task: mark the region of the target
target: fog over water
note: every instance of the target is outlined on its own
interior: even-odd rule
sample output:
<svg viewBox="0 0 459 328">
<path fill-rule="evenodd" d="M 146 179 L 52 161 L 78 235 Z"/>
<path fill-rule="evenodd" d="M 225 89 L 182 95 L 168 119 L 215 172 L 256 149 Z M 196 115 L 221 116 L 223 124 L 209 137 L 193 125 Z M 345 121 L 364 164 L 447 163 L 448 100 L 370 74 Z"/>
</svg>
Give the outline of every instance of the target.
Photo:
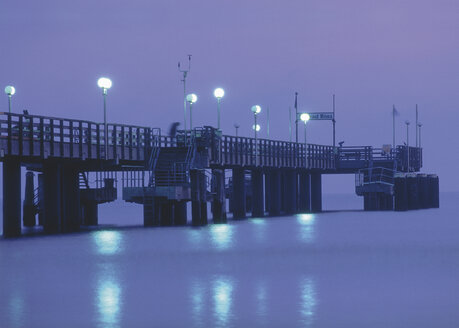
<svg viewBox="0 0 459 328">
<path fill-rule="evenodd" d="M 12 240 L 0 240 L 0 326 L 9 327 L 241 327 L 459 327 L 459 230 L 457 193 L 446 193 L 441 195 L 441 208 L 406 212 L 363 212 L 360 198 L 350 195 L 326 195 L 324 199 L 325 213 L 271 218 L 256 218 L 197 228 L 190 227 L 146 228 L 139 226 L 142 220 L 140 206 L 130 208 L 121 202 L 101 207 L 101 224 L 133 225 L 121 229 L 106 225 L 100 230 L 67 235 L 26 237 Z M 332 211 L 340 208 L 346 211 Z"/>
</svg>

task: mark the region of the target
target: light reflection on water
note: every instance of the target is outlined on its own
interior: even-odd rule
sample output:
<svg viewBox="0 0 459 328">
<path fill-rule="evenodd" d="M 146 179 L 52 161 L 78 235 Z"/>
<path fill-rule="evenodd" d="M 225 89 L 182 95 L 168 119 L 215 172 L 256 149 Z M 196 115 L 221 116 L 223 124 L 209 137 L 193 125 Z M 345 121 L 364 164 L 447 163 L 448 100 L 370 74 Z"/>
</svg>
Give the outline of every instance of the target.
<svg viewBox="0 0 459 328">
<path fill-rule="evenodd" d="M 403 322 L 421 322 L 430 327 L 458 327 L 459 317 L 457 313 L 459 283 L 457 277 L 459 265 L 457 253 L 458 209 L 454 208 L 450 212 L 431 210 L 402 213 L 336 213 L 339 219 L 330 221 L 324 214 L 303 214 L 280 219 L 253 219 L 224 225 L 196 228 L 108 230 L 60 237 L 53 236 L 0 241 L 0 327 L 65 327 L 69 326 L 94 327 L 174 326 L 181 327 L 311 327 L 352 326 L 357 317 L 366 328 L 377 322 L 382 327 L 394 327 Z M 410 304 L 416 311 L 405 311 L 406 304 Z M 435 224 L 431 224 L 433 215 L 438 216 Z"/>
<path fill-rule="evenodd" d="M 110 231 L 99 231 L 91 232 L 95 243 L 96 249 L 98 254 L 105 255 L 111 255 L 119 253 L 122 249 L 122 242 L 123 242 L 122 238 L 123 236 L 121 232 L 117 231 L 113 231 L 109 230 Z"/>
<path fill-rule="evenodd" d="M 214 245 L 217 250 L 225 250 L 231 247 L 233 243 L 233 232 L 234 228 L 232 225 L 228 224 L 220 224 L 216 225 L 212 225 L 210 228 L 210 232 L 212 244 Z"/>
<path fill-rule="evenodd" d="M 300 307 L 301 315 L 301 320 L 302 324 L 307 327 L 311 327 L 313 323 L 316 309 L 318 301 L 317 300 L 316 288 L 315 281 L 310 277 L 305 277 L 300 281 L 301 301 L 301 309 Z"/>
<path fill-rule="evenodd" d="M 194 326 L 198 327 L 202 327 L 204 325 L 203 320 L 205 290 L 203 282 L 196 279 L 191 281 L 190 299 L 191 303 L 192 314 L 193 322 Z"/>
<path fill-rule="evenodd" d="M 202 246 L 204 239 L 203 231 L 198 228 L 191 228 L 186 231 L 186 232 L 188 239 L 192 248 L 198 249 Z"/>
<path fill-rule="evenodd" d="M 213 298 L 214 304 L 214 312 L 215 322 L 217 327 L 226 327 L 231 317 L 232 306 L 233 298 L 233 288 L 234 283 L 232 279 L 228 277 L 221 276 L 214 279 L 212 283 Z"/>
<path fill-rule="evenodd" d="M 263 280 L 259 280 L 256 284 L 256 297 L 257 305 L 256 310 L 260 323 L 266 323 L 267 310 L 267 286 L 265 281 Z"/>
<path fill-rule="evenodd" d="M 297 216 L 296 214 L 297 221 L 299 224 L 299 231 L 298 229 L 299 237 L 300 241 L 307 243 L 311 243 L 315 242 L 316 237 L 315 216 L 314 214 L 298 214 Z"/>
<path fill-rule="evenodd" d="M 25 306 L 23 296 L 17 291 L 15 291 L 9 300 L 10 323 L 9 327 L 23 327 L 24 325 L 24 319 L 23 321 L 25 310 Z"/>
<path fill-rule="evenodd" d="M 113 279 L 100 279 L 97 290 L 97 305 L 99 316 L 99 327 L 118 327 L 120 326 L 121 300 L 122 293 L 121 288 L 117 281 Z"/>
<path fill-rule="evenodd" d="M 95 302 L 98 312 L 98 318 L 97 322 L 99 327 L 120 327 L 120 318 L 122 311 L 122 290 L 118 275 L 119 269 L 116 263 L 109 262 L 113 257 L 109 257 L 101 262 L 98 266 L 97 276 L 98 276 L 96 289 Z M 119 231 L 108 231 L 101 231 L 91 232 L 96 249 L 96 253 L 103 256 L 119 254 L 123 251 L 123 234 Z"/>
<path fill-rule="evenodd" d="M 266 223 L 266 219 L 256 218 L 252 218 L 254 219 L 250 219 L 249 222 L 252 223 L 255 230 L 255 240 L 260 243 L 264 242 L 266 239 L 266 228 L 267 230 Z"/>
</svg>

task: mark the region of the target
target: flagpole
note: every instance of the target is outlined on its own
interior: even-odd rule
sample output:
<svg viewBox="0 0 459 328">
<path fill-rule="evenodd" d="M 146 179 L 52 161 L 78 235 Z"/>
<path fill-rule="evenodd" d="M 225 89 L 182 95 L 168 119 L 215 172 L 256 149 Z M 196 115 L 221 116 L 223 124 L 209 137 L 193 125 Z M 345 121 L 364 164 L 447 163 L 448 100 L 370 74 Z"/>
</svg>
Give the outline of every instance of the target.
<svg viewBox="0 0 459 328">
<path fill-rule="evenodd" d="M 416 149 L 418 146 L 418 104 L 416 104 Z"/>
<path fill-rule="evenodd" d="M 267 136 L 269 140 L 270 130 L 270 125 L 269 106 L 267 108 Z"/>
<path fill-rule="evenodd" d="M 336 122 L 335 117 L 335 94 L 333 94 L 333 122 L 332 120 L 333 124 L 333 146 L 334 148 L 336 143 L 335 130 L 335 126 Z"/>
<path fill-rule="evenodd" d="M 395 152 L 395 105 L 393 105 L 393 148 Z"/>
<path fill-rule="evenodd" d="M 295 115 L 296 113 L 295 119 L 295 123 L 296 135 L 295 142 L 298 143 L 298 113 L 297 100 L 298 92 L 295 92 Z"/>
</svg>

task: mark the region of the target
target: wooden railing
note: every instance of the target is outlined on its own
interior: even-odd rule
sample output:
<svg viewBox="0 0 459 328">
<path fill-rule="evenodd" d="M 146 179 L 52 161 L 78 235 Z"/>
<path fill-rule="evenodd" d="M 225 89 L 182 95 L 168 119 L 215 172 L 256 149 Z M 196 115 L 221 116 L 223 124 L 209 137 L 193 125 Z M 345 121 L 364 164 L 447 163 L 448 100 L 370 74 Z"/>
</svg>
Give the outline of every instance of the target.
<svg viewBox="0 0 459 328">
<path fill-rule="evenodd" d="M 108 154 L 105 154 L 105 145 L 104 124 L 88 121 L 10 113 L 0 113 L 0 141 L 4 155 L 14 155 L 28 157 L 57 157 L 87 159 L 108 159 L 143 160 L 147 150 L 151 149 L 156 130 L 148 127 L 131 126 L 120 124 L 107 124 L 108 132 Z"/>
<path fill-rule="evenodd" d="M 304 144 L 291 142 L 262 139 L 257 139 L 244 137 L 222 136 L 219 149 L 220 154 L 213 157 L 213 164 L 218 164 L 226 166 L 253 166 L 274 167 L 297 168 L 320 169 L 335 169 L 335 159 L 333 147 L 313 144 L 308 144 L 306 149 Z"/>
<path fill-rule="evenodd" d="M 332 170 L 344 168 L 350 170 L 376 166 L 383 162 L 395 162 L 399 170 L 418 171 L 422 165 L 422 149 L 413 147 L 409 148 L 409 169 L 408 166 L 407 146 L 400 146 L 386 153 L 382 149 L 368 146 L 360 147 L 336 147 L 312 144 L 296 143 L 292 142 L 221 135 L 215 128 L 209 127 L 197 128 L 192 131 L 179 131 L 177 136 L 161 136 L 159 129 L 121 124 L 107 124 L 108 132 L 107 154 L 105 154 L 105 145 L 104 124 L 89 121 L 58 118 L 24 114 L 0 113 L 0 156 L 14 156 L 46 158 L 50 157 L 105 160 L 145 161 L 147 167 L 153 146 L 160 148 L 177 147 L 188 147 L 192 141 L 198 152 L 208 153 L 210 166 L 251 166 L 297 168 Z"/>
</svg>

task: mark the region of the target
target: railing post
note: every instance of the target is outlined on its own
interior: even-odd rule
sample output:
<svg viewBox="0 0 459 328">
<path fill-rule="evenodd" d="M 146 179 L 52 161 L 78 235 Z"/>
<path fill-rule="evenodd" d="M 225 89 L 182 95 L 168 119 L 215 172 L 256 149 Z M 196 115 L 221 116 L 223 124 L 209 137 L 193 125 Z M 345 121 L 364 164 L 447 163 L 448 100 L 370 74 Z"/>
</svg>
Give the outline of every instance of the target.
<svg viewBox="0 0 459 328">
<path fill-rule="evenodd" d="M 122 142 L 121 149 L 121 155 L 122 159 L 125 159 L 125 128 L 124 126 L 121 126 L 121 144 Z"/>
<path fill-rule="evenodd" d="M 89 121 L 88 123 L 87 128 L 87 138 L 86 138 L 88 153 L 88 158 L 91 159 L 92 159 L 92 125 Z"/>
<path fill-rule="evenodd" d="M 72 158 L 73 156 L 74 146 L 73 148 L 74 140 L 73 125 L 73 121 L 69 121 L 69 137 L 70 141 L 69 146 L 69 157 Z"/>
<path fill-rule="evenodd" d="M 78 122 L 79 136 L 79 156 L 78 156 L 81 160 L 83 157 L 83 142 L 85 138 L 84 139 L 83 130 L 83 122 L 81 121 Z"/>
<path fill-rule="evenodd" d="M 33 122 L 33 117 L 30 117 L 29 115 L 29 120 L 28 125 L 29 131 L 28 136 L 29 134 L 29 155 L 32 156 L 33 156 L 34 152 L 34 139 Z"/>
<path fill-rule="evenodd" d="M 19 150 L 18 155 L 21 156 L 23 155 L 23 117 L 21 114 L 19 117 L 18 129 L 19 135 Z"/>
<path fill-rule="evenodd" d="M 39 123 L 40 137 L 40 157 L 44 158 L 44 124 L 44 120 L 41 116 Z"/>
<path fill-rule="evenodd" d="M 140 151 L 141 143 L 140 132 L 140 128 L 137 127 L 136 130 L 137 134 L 136 132 L 137 141 L 136 148 L 137 149 L 136 154 L 136 160 L 139 160 L 140 158 Z M 115 154 L 116 152 L 116 141 L 114 146 L 115 148 Z"/>
<path fill-rule="evenodd" d="M 64 133 L 63 120 L 60 120 L 60 146 L 59 144 L 60 156 L 63 157 L 64 157 Z"/>
<path fill-rule="evenodd" d="M 97 140 L 96 144 L 97 148 L 97 153 L 96 155 L 98 160 L 99 158 L 100 160 L 101 156 L 100 152 L 101 154 L 100 139 L 100 124 L 97 124 L 96 127 L 96 136 Z"/>
</svg>

